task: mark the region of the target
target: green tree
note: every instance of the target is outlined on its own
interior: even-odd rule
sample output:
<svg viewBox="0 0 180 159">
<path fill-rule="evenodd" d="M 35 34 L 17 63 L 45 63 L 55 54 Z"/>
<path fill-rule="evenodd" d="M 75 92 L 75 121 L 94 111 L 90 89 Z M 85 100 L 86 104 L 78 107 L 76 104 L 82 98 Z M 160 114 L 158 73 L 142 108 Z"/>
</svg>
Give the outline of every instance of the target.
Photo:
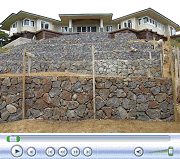
<svg viewBox="0 0 180 159">
<path fill-rule="evenodd" d="M 8 34 L 3 31 L 0 31 L 0 47 L 1 47 L 7 44 L 8 42 Z"/>
</svg>

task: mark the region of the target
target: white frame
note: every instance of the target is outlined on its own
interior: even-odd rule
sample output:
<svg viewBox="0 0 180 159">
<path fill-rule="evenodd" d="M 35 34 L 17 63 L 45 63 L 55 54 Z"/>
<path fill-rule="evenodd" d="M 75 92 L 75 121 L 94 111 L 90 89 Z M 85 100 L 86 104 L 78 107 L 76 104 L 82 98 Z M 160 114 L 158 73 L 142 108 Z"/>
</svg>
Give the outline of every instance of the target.
<svg viewBox="0 0 180 159">
<path fill-rule="evenodd" d="M 47 29 L 45 27 L 46 24 L 48 24 L 48 31 L 50 27 L 50 23 L 46 21 L 41 20 L 40 25 L 41 30 L 42 29 Z M 43 26 L 43 28 L 42 28 L 41 23 L 44 22 L 45 22 Z"/>
<path fill-rule="evenodd" d="M 164 29 L 165 29 L 165 25 L 159 22 L 148 16 L 144 16 L 140 18 L 138 18 L 138 26 L 146 24 L 151 25 L 156 28 L 165 32 L 165 30 L 164 31 L 163 28 L 164 25 Z M 148 18 L 148 22 L 146 23 L 144 23 L 143 18 L 144 18 L 147 17 Z M 139 23 L 139 19 L 141 19 L 142 23 L 140 25 Z M 162 27 L 159 27 L 159 23 L 160 25 Z M 150 21 L 151 18 L 151 23 Z M 154 25 L 153 23 L 154 21 Z M 157 26 L 156 27 L 156 25 L 157 25 Z"/>
<path fill-rule="evenodd" d="M 81 33 L 82 31 L 82 27 L 86 27 L 86 33 L 87 31 L 88 33 L 87 28 L 90 27 L 90 32 L 92 32 L 91 29 L 92 27 L 96 27 L 96 33 L 97 31 L 97 27 L 95 26 L 76 26 L 78 27 L 76 28 L 81 27 Z"/>
<path fill-rule="evenodd" d="M 112 30 L 113 32 L 113 26 L 111 25 L 106 25 L 106 32 L 111 32 Z M 107 31 L 107 27 L 111 27 L 111 30 L 109 31 L 110 30 Z"/>
<path fill-rule="evenodd" d="M 27 18 L 25 18 L 25 19 L 21 21 L 21 27 L 27 26 L 34 27 L 35 27 L 35 20 Z M 29 25 L 25 25 L 25 20 L 29 20 Z M 31 25 L 32 20 L 34 22 L 34 26 Z"/>
<path fill-rule="evenodd" d="M 61 28 L 61 32 L 63 32 L 63 28 L 67 27 L 67 31 L 63 33 L 69 32 L 68 31 L 68 28 L 69 30 L 68 26 L 62 26 Z"/>
<path fill-rule="evenodd" d="M 128 20 L 123 21 L 123 28 L 132 28 L 132 19 L 128 19 Z M 131 27 L 128 27 L 128 21 L 131 20 Z M 126 27 L 124 26 L 125 22 L 127 26 Z"/>
<path fill-rule="evenodd" d="M 17 28 L 18 26 L 17 20 L 16 22 L 14 22 L 11 26 L 11 28 Z M 15 27 L 12 26 L 15 25 Z"/>
</svg>

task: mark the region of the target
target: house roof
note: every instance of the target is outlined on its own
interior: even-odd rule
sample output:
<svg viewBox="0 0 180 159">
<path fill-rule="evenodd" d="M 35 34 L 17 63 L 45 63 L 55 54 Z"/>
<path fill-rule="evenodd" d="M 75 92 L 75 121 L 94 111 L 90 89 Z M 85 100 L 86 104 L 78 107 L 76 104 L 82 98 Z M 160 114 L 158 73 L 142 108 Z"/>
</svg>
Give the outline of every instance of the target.
<svg viewBox="0 0 180 159">
<path fill-rule="evenodd" d="M 180 31 L 180 25 L 177 24 L 165 16 L 163 15 L 151 8 L 149 8 L 136 12 L 120 17 L 111 21 L 116 22 L 117 22 L 125 20 L 131 18 L 135 16 L 138 17 L 149 16 L 158 21 L 163 23 L 164 24 L 168 24 L 175 28 L 177 30 L 175 31 Z"/>
<path fill-rule="evenodd" d="M 111 13 L 86 13 L 84 14 L 59 14 L 59 16 L 62 22 L 66 22 L 70 20 L 68 19 L 102 19 L 106 21 L 111 21 L 112 19 L 113 14 Z"/>
<path fill-rule="evenodd" d="M 5 30 L 9 30 L 10 29 L 10 25 L 11 25 L 18 20 L 21 20 L 25 18 L 36 19 L 40 19 L 55 23 L 60 23 L 61 21 L 50 18 L 43 16 L 27 12 L 21 10 L 21 12 L 20 10 L 17 14 L 13 13 L 8 16 L 4 21 L 0 23 L 2 26 L 1 28 Z"/>
</svg>

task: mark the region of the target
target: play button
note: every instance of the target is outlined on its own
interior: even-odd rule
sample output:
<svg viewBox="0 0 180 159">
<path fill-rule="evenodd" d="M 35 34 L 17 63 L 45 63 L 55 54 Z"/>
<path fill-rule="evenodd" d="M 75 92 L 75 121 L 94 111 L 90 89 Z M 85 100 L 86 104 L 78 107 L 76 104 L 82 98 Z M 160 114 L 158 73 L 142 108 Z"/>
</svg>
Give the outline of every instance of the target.
<svg viewBox="0 0 180 159">
<path fill-rule="evenodd" d="M 142 156 L 144 153 L 143 149 L 140 147 L 136 147 L 134 151 L 134 154 L 138 157 Z"/>
<path fill-rule="evenodd" d="M 18 157 L 22 156 L 23 152 L 23 150 L 21 146 L 17 145 L 16 145 L 11 148 L 11 152 L 14 157 Z"/>
</svg>

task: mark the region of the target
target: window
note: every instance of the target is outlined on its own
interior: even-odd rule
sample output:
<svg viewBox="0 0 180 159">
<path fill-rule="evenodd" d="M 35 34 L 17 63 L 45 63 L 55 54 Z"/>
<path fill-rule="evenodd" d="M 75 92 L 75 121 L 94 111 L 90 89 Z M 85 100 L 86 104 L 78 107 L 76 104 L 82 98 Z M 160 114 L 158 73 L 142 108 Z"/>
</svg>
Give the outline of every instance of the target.
<svg viewBox="0 0 180 159">
<path fill-rule="evenodd" d="M 62 29 L 62 32 L 68 32 L 68 27 L 62 27 L 61 31 Z"/>
<path fill-rule="evenodd" d="M 131 28 L 132 28 L 132 24 L 131 20 L 128 20 L 128 27 Z"/>
<path fill-rule="evenodd" d="M 143 20 L 144 24 L 148 23 L 149 19 L 148 21 L 148 17 L 144 17 Z"/>
<path fill-rule="evenodd" d="M 24 26 L 30 26 L 34 27 L 35 25 L 35 21 L 33 20 L 28 19 L 24 19 L 21 23 L 22 28 Z"/>
<path fill-rule="evenodd" d="M 121 29 L 121 24 L 118 24 L 118 29 Z"/>
<path fill-rule="evenodd" d="M 162 25 L 163 31 L 165 31 L 165 27 L 166 26 Z"/>
<path fill-rule="evenodd" d="M 43 21 L 41 21 L 41 29 L 49 29 L 49 25 L 51 25 L 47 22 Z"/>
<path fill-rule="evenodd" d="M 158 24 L 160 31 L 161 29 L 161 24 L 160 23 Z"/>
<path fill-rule="evenodd" d="M 139 19 L 139 25 L 143 24 L 142 23 L 142 19 Z"/>
<path fill-rule="evenodd" d="M 29 27 L 29 19 L 25 19 L 24 21 L 24 25 L 28 25 Z"/>
<path fill-rule="evenodd" d="M 172 27 L 170 27 L 170 35 L 171 37 L 174 33 L 174 31 Z"/>
<path fill-rule="evenodd" d="M 112 26 L 106 26 L 106 31 L 108 32 L 112 31 Z"/>
<path fill-rule="evenodd" d="M 34 27 L 35 22 L 32 20 L 31 21 L 31 26 Z"/>
<path fill-rule="evenodd" d="M 157 21 L 155 21 L 155 27 L 157 27 Z"/>
<path fill-rule="evenodd" d="M 127 26 L 126 22 L 124 22 L 124 28 L 128 27 Z"/>
<path fill-rule="evenodd" d="M 17 28 L 17 22 L 16 22 L 10 27 L 13 28 Z"/>
<path fill-rule="evenodd" d="M 77 32 L 96 32 L 96 26 L 78 26 L 77 28 Z"/>
</svg>

